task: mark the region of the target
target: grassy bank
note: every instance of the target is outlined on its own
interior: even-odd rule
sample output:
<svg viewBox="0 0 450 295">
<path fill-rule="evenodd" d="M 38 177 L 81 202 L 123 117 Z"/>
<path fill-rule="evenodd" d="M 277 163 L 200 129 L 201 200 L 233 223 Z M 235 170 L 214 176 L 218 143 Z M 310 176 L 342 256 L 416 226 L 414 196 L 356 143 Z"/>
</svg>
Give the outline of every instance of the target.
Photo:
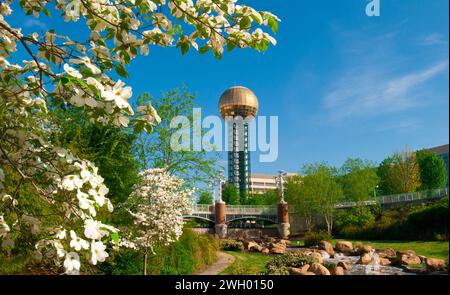
<svg viewBox="0 0 450 295">
<path fill-rule="evenodd" d="M 234 263 L 224 270 L 221 274 L 226 275 L 252 275 L 259 274 L 265 271 L 265 264 L 274 257 L 257 253 L 243 252 L 227 251 L 223 251 L 229 254 L 235 256 L 236 259 Z"/>
</svg>

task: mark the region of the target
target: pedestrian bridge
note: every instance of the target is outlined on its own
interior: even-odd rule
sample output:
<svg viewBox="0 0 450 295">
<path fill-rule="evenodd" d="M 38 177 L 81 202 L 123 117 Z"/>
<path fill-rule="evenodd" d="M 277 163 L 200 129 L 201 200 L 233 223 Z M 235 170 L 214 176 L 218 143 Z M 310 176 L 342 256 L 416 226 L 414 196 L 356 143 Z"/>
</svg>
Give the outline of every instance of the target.
<svg viewBox="0 0 450 295">
<path fill-rule="evenodd" d="M 378 198 L 358 203 L 356 202 L 344 202 L 336 205 L 337 209 L 354 207 L 362 205 L 367 206 L 379 204 L 382 206 L 386 206 L 404 203 L 423 202 L 432 201 L 443 197 L 448 196 L 448 188 L 443 188 L 441 189 L 435 189 L 416 192 L 390 195 L 382 196 Z"/>
<path fill-rule="evenodd" d="M 274 223 L 277 223 L 277 206 L 266 206 L 244 205 L 226 205 L 226 223 L 229 223 L 237 221 L 256 220 L 266 221 Z M 215 213 L 214 206 L 212 205 L 194 204 L 190 214 L 184 216 L 185 219 L 198 219 L 209 222 L 215 223 Z"/>
<path fill-rule="evenodd" d="M 356 202 L 343 202 L 336 205 L 336 209 L 341 209 L 359 206 L 370 206 L 379 204 L 383 206 L 389 206 L 395 204 L 432 201 L 448 195 L 448 188 L 438 189 L 409 193 L 383 196 L 370 200 L 358 203 Z M 242 205 L 226 205 L 225 222 L 228 224 L 237 221 L 255 220 L 266 221 L 274 223 L 278 223 L 278 215 L 279 213 L 276 205 L 272 206 Z M 205 221 L 212 224 L 216 223 L 215 209 L 215 205 L 206 205 L 194 204 L 192 208 L 191 213 L 184 216 L 185 219 L 197 219 Z"/>
</svg>

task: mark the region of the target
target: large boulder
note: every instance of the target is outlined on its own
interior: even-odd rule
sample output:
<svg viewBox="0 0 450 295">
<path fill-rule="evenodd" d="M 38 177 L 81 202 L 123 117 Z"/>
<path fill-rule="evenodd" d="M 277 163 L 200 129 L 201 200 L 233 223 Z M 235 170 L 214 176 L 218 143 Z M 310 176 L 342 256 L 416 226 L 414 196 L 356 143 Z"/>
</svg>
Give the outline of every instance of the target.
<svg viewBox="0 0 450 295">
<path fill-rule="evenodd" d="M 256 244 L 254 245 L 249 249 L 257 252 L 263 252 L 261 251 L 265 248 L 257 244 Z"/>
<path fill-rule="evenodd" d="M 428 272 L 443 271 L 445 268 L 445 261 L 441 259 L 427 258 L 426 258 L 425 262 L 426 268 Z"/>
<path fill-rule="evenodd" d="M 404 250 L 400 251 L 397 251 L 397 256 L 407 255 L 410 256 L 416 256 L 416 252 L 413 250 Z"/>
<path fill-rule="evenodd" d="M 316 263 L 314 263 L 309 267 L 308 272 L 312 272 L 317 275 L 331 275 L 330 271 L 324 266 L 322 264 Z"/>
<path fill-rule="evenodd" d="M 422 255 L 418 255 L 418 256 L 420 259 L 422 264 L 426 264 L 426 261 L 427 257 Z"/>
<path fill-rule="evenodd" d="M 322 254 L 321 254 L 317 252 L 313 252 L 308 255 L 311 257 L 313 257 L 316 262 L 322 264 L 323 262 L 323 258 Z"/>
<path fill-rule="evenodd" d="M 289 269 L 289 275 L 302 275 L 303 272 L 298 268 L 292 267 L 290 268 Z"/>
<path fill-rule="evenodd" d="M 286 246 L 286 245 L 279 243 L 273 243 L 271 244 L 270 253 L 275 254 L 285 254 Z"/>
<path fill-rule="evenodd" d="M 268 243 L 276 243 L 276 239 L 272 237 L 267 236 L 265 239 Z"/>
<path fill-rule="evenodd" d="M 363 246 L 359 247 L 359 249 L 362 253 L 361 254 L 365 253 L 369 253 L 372 252 L 373 248 L 371 245 L 361 245 Z"/>
<path fill-rule="evenodd" d="M 330 242 L 323 240 L 318 243 L 319 249 L 326 251 L 330 256 L 333 256 L 334 254 L 334 250 L 332 244 Z"/>
<path fill-rule="evenodd" d="M 377 249 L 376 252 L 379 256 L 380 257 L 384 258 L 389 257 L 396 257 L 396 251 L 394 249 L 390 248 L 385 248 L 383 249 Z"/>
<path fill-rule="evenodd" d="M 403 254 L 405 255 L 401 255 L 397 256 L 397 264 L 404 265 L 410 265 L 421 264 L 421 261 L 419 257 L 415 255 L 409 255 Z"/>
<path fill-rule="evenodd" d="M 342 269 L 345 270 L 349 270 L 350 268 L 350 264 L 347 263 L 343 261 L 339 261 L 341 262 L 338 262 L 337 266 L 340 267 L 344 268 Z"/>
<path fill-rule="evenodd" d="M 333 275 L 344 275 L 344 269 L 340 266 L 336 266 L 335 268 L 331 269 L 330 268 L 330 273 Z"/>
<path fill-rule="evenodd" d="M 265 254 L 269 254 L 270 252 L 271 251 L 267 248 L 263 248 L 261 251 L 261 253 Z"/>
<path fill-rule="evenodd" d="M 258 245 L 258 244 L 252 241 L 247 240 L 243 240 L 242 242 L 244 246 L 244 249 L 249 250 L 250 250 L 254 247 Z"/>
<path fill-rule="evenodd" d="M 335 250 L 336 250 L 345 254 L 350 254 L 353 250 L 353 246 L 351 242 L 347 241 L 339 241 L 336 243 Z"/>
<path fill-rule="evenodd" d="M 372 257 L 367 253 L 363 253 L 365 254 L 362 254 L 357 262 L 357 264 L 367 265 L 372 261 Z"/>
<path fill-rule="evenodd" d="M 310 266 L 309 264 L 306 264 L 302 266 L 299 268 L 302 272 L 307 272 L 309 270 Z"/>
<path fill-rule="evenodd" d="M 383 266 L 384 266 L 388 265 L 392 262 L 387 258 L 380 257 L 379 260 L 379 264 Z"/>
<path fill-rule="evenodd" d="M 298 268 L 294 268 L 294 267 L 289 268 L 289 274 L 292 275 L 308 275 L 308 270 L 310 267 L 309 263 Z"/>
</svg>

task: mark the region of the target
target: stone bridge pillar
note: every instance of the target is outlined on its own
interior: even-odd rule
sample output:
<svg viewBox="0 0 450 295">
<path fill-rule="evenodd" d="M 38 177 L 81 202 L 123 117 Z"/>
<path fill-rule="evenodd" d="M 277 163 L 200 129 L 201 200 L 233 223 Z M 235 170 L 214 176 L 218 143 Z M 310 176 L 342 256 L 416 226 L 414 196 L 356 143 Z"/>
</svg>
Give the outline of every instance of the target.
<svg viewBox="0 0 450 295">
<path fill-rule="evenodd" d="M 226 206 L 225 202 L 221 201 L 220 201 L 215 204 L 215 232 L 218 236 L 221 240 L 222 239 L 226 238 L 227 234 L 226 213 Z"/>
<path fill-rule="evenodd" d="M 290 227 L 288 209 L 288 204 L 282 200 L 279 204 L 278 202 L 277 212 L 278 226 L 278 230 L 279 234 L 282 239 L 288 239 L 290 232 Z"/>
</svg>

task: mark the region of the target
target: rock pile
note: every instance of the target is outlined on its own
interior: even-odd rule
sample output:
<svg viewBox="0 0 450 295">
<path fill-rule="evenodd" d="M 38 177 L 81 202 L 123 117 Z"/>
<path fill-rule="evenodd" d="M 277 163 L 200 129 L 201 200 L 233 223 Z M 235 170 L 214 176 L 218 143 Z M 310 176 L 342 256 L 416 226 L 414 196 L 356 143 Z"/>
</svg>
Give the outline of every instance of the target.
<svg viewBox="0 0 450 295">
<path fill-rule="evenodd" d="M 375 249 L 371 245 L 363 244 L 354 244 L 349 241 L 337 241 L 334 247 L 329 241 L 320 241 L 316 247 L 302 248 L 288 248 L 291 244 L 290 240 L 277 239 L 270 237 L 264 237 L 260 239 L 251 240 L 245 239 L 240 240 L 244 246 L 244 250 L 266 254 L 283 255 L 289 253 L 308 256 L 314 258 L 314 263 L 308 264 L 298 268 L 293 267 L 289 268 L 289 274 L 294 275 L 342 275 L 351 270 L 352 266 L 355 262 L 348 263 L 340 260 L 337 264 L 326 262 L 329 258 L 353 256 L 357 265 L 372 266 L 392 266 L 399 267 L 407 271 L 419 273 L 424 273 L 441 272 L 445 270 L 446 265 L 444 260 L 425 257 L 417 255 L 413 250 L 396 251 L 391 248 Z"/>
</svg>

